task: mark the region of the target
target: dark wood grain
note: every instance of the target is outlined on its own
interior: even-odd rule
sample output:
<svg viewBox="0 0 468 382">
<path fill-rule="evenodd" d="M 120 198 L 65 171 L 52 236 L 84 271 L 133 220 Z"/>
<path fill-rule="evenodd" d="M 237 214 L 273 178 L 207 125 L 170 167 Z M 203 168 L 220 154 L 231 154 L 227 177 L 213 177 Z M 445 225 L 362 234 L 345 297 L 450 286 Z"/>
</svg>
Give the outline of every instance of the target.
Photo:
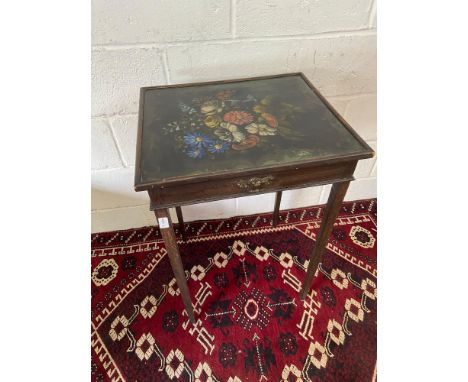
<svg viewBox="0 0 468 382">
<path fill-rule="evenodd" d="M 144 88 L 141 88 L 140 91 L 139 103 L 138 122 L 137 141 L 136 146 L 135 169 L 135 174 L 134 178 L 135 190 L 138 191 L 137 187 L 136 185 L 140 182 L 141 178 L 141 163 L 142 131 L 144 115 L 144 92 L 145 92 Z"/>
<path fill-rule="evenodd" d="M 212 180 L 227 179 L 234 177 L 244 177 L 261 173 L 267 173 L 273 171 L 282 171 L 286 172 L 308 168 L 317 168 L 343 164 L 373 157 L 375 153 L 373 151 L 364 155 L 364 154 L 343 155 L 339 157 L 334 157 L 326 158 L 314 161 L 303 161 L 293 162 L 283 165 L 262 166 L 252 170 L 243 170 L 218 172 L 207 175 L 179 177 L 168 179 L 161 182 L 139 183 L 135 182 L 134 188 L 136 192 L 157 188 L 163 188 L 169 186 L 184 186 L 191 185 L 198 182 L 204 182 Z"/>
<path fill-rule="evenodd" d="M 178 221 L 178 227 L 181 234 L 183 240 L 186 241 L 186 235 L 183 217 L 181 206 L 177 206 L 175 207 Z"/>
<path fill-rule="evenodd" d="M 309 263 L 301 295 L 301 299 L 305 298 L 309 292 L 312 280 L 318 267 L 318 265 L 321 261 L 326 245 L 342 203 L 350 182 L 346 180 L 345 182 L 335 183 L 332 186 L 328 200 L 321 223 L 319 233 L 318 233 L 313 252 L 310 256 Z"/>
<path fill-rule="evenodd" d="M 161 232 L 172 268 L 189 318 L 192 323 L 195 323 L 195 320 L 193 308 L 182 262 L 179 252 L 177 243 L 168 209 L 163 208 L 154 211 L 157 220 L 167 218 L 170 227 L 164 228 L 159 227 Z"/>
<path fill-rule="evenodd" d="M 279 192 L 276 192 L 275 200 L 275 204 L 274 209 L 272 222 L 273 226 L 276 226 L 278 224 L 279 220 L 279 214 L 280 206 L 282 195 L 282 191 L 277 191 Z"/>
<path fill-rule="evenodd" d="M 311 83 L 303 73 L 299 72 L 265 76 L 216 81 L 170 85 L 146 87 L 140 89 L 140 103 L 138 127 L 138 138 L 135 169 L 135 181 L 134 186 L 136 191 L 141 191 L 150 189 L 155 187 L 172 184 L 173 185 L 192 184 L 193 181 L 206 181 L 212 179 L 219 179 L 224 177 L 237 176 L 248 176 L 257 171 L 286 170 L 292 168 L 305 166 L 313 164 L 318 165 L 324 165 L 341 162 L 357 161 L 363 159 L 374 157 L 374 152 L 367 144 L 351 127 L 323 96 Z M 254 170 L 238 170 L 216 171 L 210 174 L 197 175 L 179 176 L 152 182 L 143 182 L 141 178 L 141 139 L 143 127 L 143 115 L 145 92 L 155 89 L 200 86 L 218 84 L 225 84 L 237 82 L 261 80 L 271 79 L 290 76 L 300 76 L 309 87 L 337 119 L 343 124 L 343 128 L 349 131 L 356 139 L 362 147 L 361 151 L 356 153 L 344 155 L 330 155 L 329 157 L 303 160 L 283 165 L 262 166 Z"/>
<path fill-rule="evenodd" d="M 289 189 L 313 186 L 346 180 L 353 180 L 352 175 L 355 169 L 356 161 L 324 165 L 293 168 L 286 170 L 275 170 L 267 171 L 259 170 L 251 176 L 238 177 L 234 176 L 217 178 L 206 181 L 193 181 L 190 186 L 169 184 L 161 186 L 156 186 L 148 190 L 151 200 L 151 209 L 196 203 L 201 202 L 279 191 Z M 252 180 L 268 178 L 269 180 L 257 186 Z"/>
</svg>

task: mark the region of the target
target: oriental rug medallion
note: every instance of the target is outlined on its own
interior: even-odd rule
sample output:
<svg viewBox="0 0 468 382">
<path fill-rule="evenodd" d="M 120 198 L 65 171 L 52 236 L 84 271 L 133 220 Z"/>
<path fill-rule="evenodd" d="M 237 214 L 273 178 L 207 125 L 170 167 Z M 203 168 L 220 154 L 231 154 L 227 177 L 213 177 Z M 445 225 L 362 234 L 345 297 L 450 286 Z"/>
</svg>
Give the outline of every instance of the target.
<svg viewBox="0 0 468 382">
<path fill-rule="evenodd" d="M 282 211 L 279 225 L 273 228 L 270 213 L 226 219 L 186 223 L 187 241 L 178 241 L 197 321 L 192 325 L 186 314 L 159 231 L 156 227 L 92 234 L 91 284 L 92 298 L 91 331 L 92 381 L 103 381 L 204 381 L 371 381 L 375 378 L 377 297 L 377 205 L 374 199 L 344 203 L 336 222 L 324 256 L 312 284 L 312 289 L 304 301 L 299 298 L 309 255 L 313 249 L 324 206 Z"/>
</svg>

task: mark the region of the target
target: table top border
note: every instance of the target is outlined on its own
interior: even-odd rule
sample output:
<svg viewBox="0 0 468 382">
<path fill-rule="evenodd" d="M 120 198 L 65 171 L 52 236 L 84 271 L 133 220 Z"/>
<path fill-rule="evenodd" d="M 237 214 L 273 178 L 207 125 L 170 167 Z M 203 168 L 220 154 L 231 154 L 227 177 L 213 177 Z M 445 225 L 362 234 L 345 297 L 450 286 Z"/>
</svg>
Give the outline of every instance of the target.
<svg viewBox="0 0 468 382">
<path fill-rule="evenodd" d="M 228 176 L 246 176 L 263 171 L 267 171 L 272 169 L 279 170 L 286 170 L 291 168 L 295 168 L 320 165 L 346 161 L 355 161 L 372 157 L 376 154 L 371 147 L 367 144 L 336 110 L 302 72 L 295 72 L 293 73 L 287 73 L 263 76 L 211 81 L 154 86 L 144 87 L 140 88 L 138 119 L 137 145 L 136 152 L 134 186 L 135 191 L 144 191 L 160 185 L 180 185 L 186 183 L 205 181 Z M 211 85 L 227 83 L 232 83 L 279 78 L 290 76 L 300 76 L 309 87 L 332 113 L 358 142 L 363 148 L 362 152 L 344 155 L 334 155 L 327 157 L 314 160 L 307 159 L 302 161 L 290 162 L 284 165 L 277 165 L 261 166 L 255 169 L 235 170 L 236 171 L 229 170 L 221 171 L 209 174 L 182 176 L 167 178 L 156 181 L 146 182 L 141 182 L 141 144 L 143 125 L 143 116 L 144 96 L 146 91 L 157 89 L 188 87 Z"/>
</svg>

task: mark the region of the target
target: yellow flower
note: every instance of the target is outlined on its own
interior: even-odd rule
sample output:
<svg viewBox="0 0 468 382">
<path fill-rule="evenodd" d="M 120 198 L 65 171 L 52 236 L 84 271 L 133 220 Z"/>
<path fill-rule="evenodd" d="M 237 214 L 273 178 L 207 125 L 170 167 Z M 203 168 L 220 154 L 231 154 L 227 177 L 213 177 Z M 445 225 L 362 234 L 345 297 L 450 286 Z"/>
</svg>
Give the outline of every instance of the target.
<svg viewBox="0 0 468 382">
<path fill-rule="evenodd" d="M 262 105 L 266 105 L 267 106 L 271 104 L 272 98 L 271 96 L 267 96 L 263 98 L 260 102 Z"/>
<path fill-rule="evenodd" d="M 207 115 L 211 115 L 216 113 L 218 108 L 217 105 L 217 103 L 213 101 L 208 101 L 204 103 L 203 103 L 201 107 L 201 111 L 202 113 Z"/>
<path fill-rule="evenodd" d="M 217 115 L 208 115 L 204 120 L 205 125 L 209 128 L 213 128 L 217 127 L 220 123 L 221 122 L 221 118 Z"/>
<path fill-rule="evenodd" d="M 257 113 L 261 113 L 265 112 L 265 110 L 264 106 L 258 104 L 253 107 L 253 111 Z"/>
</svg>

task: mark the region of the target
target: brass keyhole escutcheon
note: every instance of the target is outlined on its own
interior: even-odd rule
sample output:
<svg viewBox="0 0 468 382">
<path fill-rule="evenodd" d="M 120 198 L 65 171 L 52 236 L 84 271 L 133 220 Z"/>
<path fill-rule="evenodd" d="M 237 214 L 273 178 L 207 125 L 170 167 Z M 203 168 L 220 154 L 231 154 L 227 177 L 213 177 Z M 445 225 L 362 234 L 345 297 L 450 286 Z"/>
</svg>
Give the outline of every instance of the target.
<svg viewBox="0 0 468 382">
<path fill-rule="evenodd" d="M 254 177 L 247 179 L 242 179 L 240 180 L 236 183 L 238 187 L 249 192 L 255 192 L 259 191 L 262 187 L 271 184 L 273 180 L 273 176 L 267 176 L 263 177 Z"/>
</svg>

